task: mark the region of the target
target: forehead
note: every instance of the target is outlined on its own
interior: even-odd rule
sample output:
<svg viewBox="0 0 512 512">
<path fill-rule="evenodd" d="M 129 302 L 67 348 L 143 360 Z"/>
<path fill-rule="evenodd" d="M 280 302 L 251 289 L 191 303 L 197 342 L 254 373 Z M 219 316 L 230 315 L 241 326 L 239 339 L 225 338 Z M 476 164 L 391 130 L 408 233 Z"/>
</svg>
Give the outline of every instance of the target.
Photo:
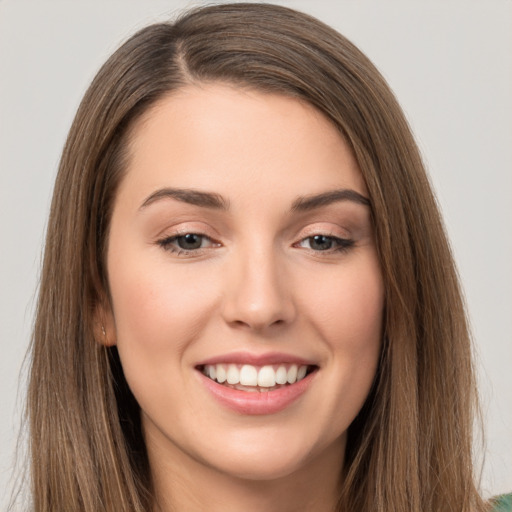
<svg viewBox="0 0 512 512">
<path fill-rule="evenodd" d="M 312 194 L 324 192 L 326 188 L 351 188 L 366 195 L 365 184 L 351 150 L 332 122 L 307 103 L 287 96 L 239 88 L 222 84 L 207 84 L 196 86 L 188 86 L 172 93 L 160 100 L 138 120 L 131 132 L 127 173 L 120 190 L 140 196 L 160 187 L 171 186 L 213 190 L 217 192 L 242 196 L 250 191 L 262 197 L 279 191 L 280 196 Z"/>
</svg>

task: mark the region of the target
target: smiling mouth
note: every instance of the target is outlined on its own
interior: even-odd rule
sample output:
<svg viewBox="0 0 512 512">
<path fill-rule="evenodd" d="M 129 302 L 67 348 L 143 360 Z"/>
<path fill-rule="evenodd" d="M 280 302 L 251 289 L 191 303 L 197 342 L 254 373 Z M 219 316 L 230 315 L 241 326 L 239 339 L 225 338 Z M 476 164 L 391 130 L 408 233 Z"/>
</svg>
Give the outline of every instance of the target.
<svg viewBox="0 0 512 512">
<path fill-rule="evenodd" d="M 269 392 L 289 386 L 300 381 L 319 368 L 314 365 L 280 364 L 258 366 L 246 364 L 226 364 L 210 364 L 202 365 L 197 368 L 200 371 L 207 377 L 215 382 L 224 386 L 243 391 L 254 392 Z"/>
</svg>

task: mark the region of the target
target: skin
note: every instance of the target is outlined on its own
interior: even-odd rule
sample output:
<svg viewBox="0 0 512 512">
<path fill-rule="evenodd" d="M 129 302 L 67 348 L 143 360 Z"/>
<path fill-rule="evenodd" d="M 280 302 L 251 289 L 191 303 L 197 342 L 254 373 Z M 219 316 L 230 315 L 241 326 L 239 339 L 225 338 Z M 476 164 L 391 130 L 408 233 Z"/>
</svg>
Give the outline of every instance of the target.
<svg viewBox="0 0 512 512">
<path fill-rule="evenodd" d="M 159 510 L 171 510 L 203 511 L 334 511 L 342 468 L 347 429 L 361 408 L 375 376 L 381 340 L 383 305 L 383 283 L 373 236 L 369 206 L 353 200 L 338 200 L 303 211 L 291 208 L 298 199 L 345 188 L 367 197 L 366 187 L 350 149 L 333 125 L 312 107 L 287 97 L 216 84 L 185 87 L 161 100 L 135 126 L 131 136 L 129 165 L 115 200 L 106 260 L 113 310 L 106 312 L 106 344 L 117 344 L 126 379 L 140 406 Z M 318 368 L 305 394 L 283 410 L 272 414 L 244 415 L 220 405 L 205 388 L 196 366 L 201 360 L 242 350 L 254 354 L 285 352 L 315 363 Z M 168 187 L 220 194 L 227 209 L 193 205 L 157 192 Z M 200 249 L 179 253 L 179 241 L 171 238 L 188 233 L 202 234 Z M 329 237 L 321 248 L 312 244 L 314 234 Z M 338 239 L 353 241 L 342 251 Z"/>
</svg>

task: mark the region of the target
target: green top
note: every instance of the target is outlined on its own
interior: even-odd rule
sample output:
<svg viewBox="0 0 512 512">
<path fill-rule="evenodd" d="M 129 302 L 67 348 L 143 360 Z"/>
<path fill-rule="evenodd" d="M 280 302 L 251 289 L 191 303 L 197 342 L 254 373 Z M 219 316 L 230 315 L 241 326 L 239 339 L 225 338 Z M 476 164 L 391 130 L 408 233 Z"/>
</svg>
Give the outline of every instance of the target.
<svg viewBox="0 0 512 512">
<path fill-rule="evenodd" d="M 492 512 L 512 512 L 512 494 L 505 494 L 507 495 L 502 495 L 495 498 L 491 501 L 492 505 L 493 505 Z"/>
</svg>

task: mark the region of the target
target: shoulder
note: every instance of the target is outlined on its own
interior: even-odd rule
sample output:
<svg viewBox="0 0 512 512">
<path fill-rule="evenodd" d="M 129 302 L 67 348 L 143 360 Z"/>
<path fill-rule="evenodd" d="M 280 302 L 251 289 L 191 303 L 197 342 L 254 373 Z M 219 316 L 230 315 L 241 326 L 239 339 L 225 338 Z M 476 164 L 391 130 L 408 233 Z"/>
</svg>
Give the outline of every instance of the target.
<svg viewBox="0 0 512 512">
<path fill-rule="evenodd" d="M 511 494 L 507 494 L 499 496 L 491 500 L 491 507 L 490 512 L 512 512 L 512 492 Z"/>
</svg>

